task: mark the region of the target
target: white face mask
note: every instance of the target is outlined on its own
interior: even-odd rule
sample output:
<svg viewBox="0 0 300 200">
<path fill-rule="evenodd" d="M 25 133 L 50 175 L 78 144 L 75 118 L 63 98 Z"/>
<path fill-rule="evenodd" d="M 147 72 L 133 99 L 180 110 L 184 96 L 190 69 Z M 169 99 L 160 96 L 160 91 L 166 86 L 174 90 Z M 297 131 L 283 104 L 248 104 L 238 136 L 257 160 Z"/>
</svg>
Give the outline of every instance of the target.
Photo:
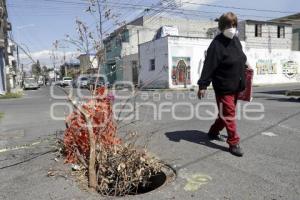
<svg viewBox="0 0 300 200">
<path fill-rule="evenodd" d="M 233 38 L 237 33 L 237 29 L 235 28 L 228 28 L 230 29 L 225 29 L 223 32 L 224 36 L 226 36 L 228 38 L 233 39 Z"/>
</svg>

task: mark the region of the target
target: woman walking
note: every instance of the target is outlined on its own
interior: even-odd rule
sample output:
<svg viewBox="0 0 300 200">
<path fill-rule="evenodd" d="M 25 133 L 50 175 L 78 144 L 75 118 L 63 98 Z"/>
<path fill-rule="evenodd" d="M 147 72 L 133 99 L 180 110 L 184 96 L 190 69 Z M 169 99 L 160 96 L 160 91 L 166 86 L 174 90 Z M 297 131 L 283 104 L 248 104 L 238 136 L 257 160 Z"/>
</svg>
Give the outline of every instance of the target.
<svg viewBox="0 0 300 200">
<path fill-rule="evenodd" d="M 244 53 L 243 53 L 241 44 L 237 36 L 237 28 L 238 20 L 236 14 L 229 12 L 222 15 L 219 19 L 218 29 L 222 32 L 214 38 L 207 51 L 207 55 L 205 59 L 203 70 L 200 78 L 198 82 L 199 87 L 198 96 L 201 99 L 205 95 L 207 87 L 212 83 L 216 96 L 217 105 L 219 110 L 219 115 L 215 122 L 211 127 L 208 133 L 209 140 L 223 140 L 220 136 L 220 131 L 225 128 L 226 128 L 228 135 L 227 142 L 229 145 L 229 151 L 236 156 L 243 156 L 243 152 L 239 144 L 240 138 L 236 126 L 235 118 L 238 93 L 245 89 L 245 64 L 247 59 Z"/>
</svg>

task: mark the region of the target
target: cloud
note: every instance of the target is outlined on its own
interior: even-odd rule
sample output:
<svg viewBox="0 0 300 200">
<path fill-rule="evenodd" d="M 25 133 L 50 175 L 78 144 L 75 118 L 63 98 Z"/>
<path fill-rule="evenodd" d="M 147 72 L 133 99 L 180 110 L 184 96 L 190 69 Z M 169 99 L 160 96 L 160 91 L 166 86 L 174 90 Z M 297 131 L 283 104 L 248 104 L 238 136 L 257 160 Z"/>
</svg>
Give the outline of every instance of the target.
<svg viewBox="0 0 300 200">
<path fill-rule="evenodd" d="M 36 62 L 38 59 L 41 65 L 42 66 L 47 66 L 48 68 L 52 68 L 53 66 L 53 54 L 52 50 L 41 50 L 43 51 L 39 51 L 30 53 L 30 55 Z M 69 51 L 65 52 L 61 51 L 56 51 L 55 54 L 56 59 L 55 60 L 56 66 L 58 66 L 64 63 L 64 59 L 66 62 L 80 62 L 77 60 L 77 56 L 80 54 L 77 52 Z M 22 64 L 24 64 L 24 69 L 27 71 L 31 69 L 31 64 L 32 66 L 33 62 L 25 53 L 21 53 L 19 57 Z"/>
</svg>

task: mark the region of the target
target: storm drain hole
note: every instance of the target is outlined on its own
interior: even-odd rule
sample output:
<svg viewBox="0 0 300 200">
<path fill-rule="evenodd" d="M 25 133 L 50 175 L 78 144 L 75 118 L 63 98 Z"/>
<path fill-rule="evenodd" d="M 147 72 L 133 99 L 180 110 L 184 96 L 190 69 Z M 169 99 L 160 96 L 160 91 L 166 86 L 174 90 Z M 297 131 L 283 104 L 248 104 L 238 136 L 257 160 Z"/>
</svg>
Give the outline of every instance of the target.
<svg viewBox="0 0 300 200">
<path fill-rule="evenodd" d="M 162 169 L 162 171 L 152 175 L 146 183 L 140 183 L 137 188 L 133 186 L 126 194 L 119 194 L 115 193 L 115 191 L 113 188 L 110 194 L 106 194 L 109 196 L 116 196 L 135 195 L 140 195 L 151 192 L 165 185 L 166 184 L 174 181 L 176 177 L 176 171 L 172 168 L 169 166 L 164 166 Z"/>
<path fill-rule="evenodd" d="M 166 182 L 167 178 L 166 174 L 164 172 L 160 172 L 152 176 L 149 180 L 145 185 L 141 184 L 137 187 L 139 188 L 135 188 L 135 193 L 134 190 L 128 195 L 135 195 L 147 193 L 159 188 L 160 187 Z"/>
</svg>

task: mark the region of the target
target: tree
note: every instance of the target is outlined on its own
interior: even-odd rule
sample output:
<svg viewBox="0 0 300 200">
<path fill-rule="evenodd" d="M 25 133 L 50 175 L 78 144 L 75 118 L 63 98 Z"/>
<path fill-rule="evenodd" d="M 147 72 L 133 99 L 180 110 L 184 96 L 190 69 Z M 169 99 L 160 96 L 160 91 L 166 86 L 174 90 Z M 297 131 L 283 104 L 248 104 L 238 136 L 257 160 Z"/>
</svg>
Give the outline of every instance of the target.
<svg viewBox="0 0 300 200">
<path fill-rule="evenodd" d="M 48 76 L 49 74 L 49 69 L 45 66 L 42 67 L 42 72 L 43 76 Z"/>
<path fill-rule="evenodd" d="M 40 76 L 42 72 L 42 71 L 39 60 L 36 60 L 38 61 L 31 66 L 32 70 L 31 68 L 32 75 L 34 75 L 36 77 Z"/>
</svg>

